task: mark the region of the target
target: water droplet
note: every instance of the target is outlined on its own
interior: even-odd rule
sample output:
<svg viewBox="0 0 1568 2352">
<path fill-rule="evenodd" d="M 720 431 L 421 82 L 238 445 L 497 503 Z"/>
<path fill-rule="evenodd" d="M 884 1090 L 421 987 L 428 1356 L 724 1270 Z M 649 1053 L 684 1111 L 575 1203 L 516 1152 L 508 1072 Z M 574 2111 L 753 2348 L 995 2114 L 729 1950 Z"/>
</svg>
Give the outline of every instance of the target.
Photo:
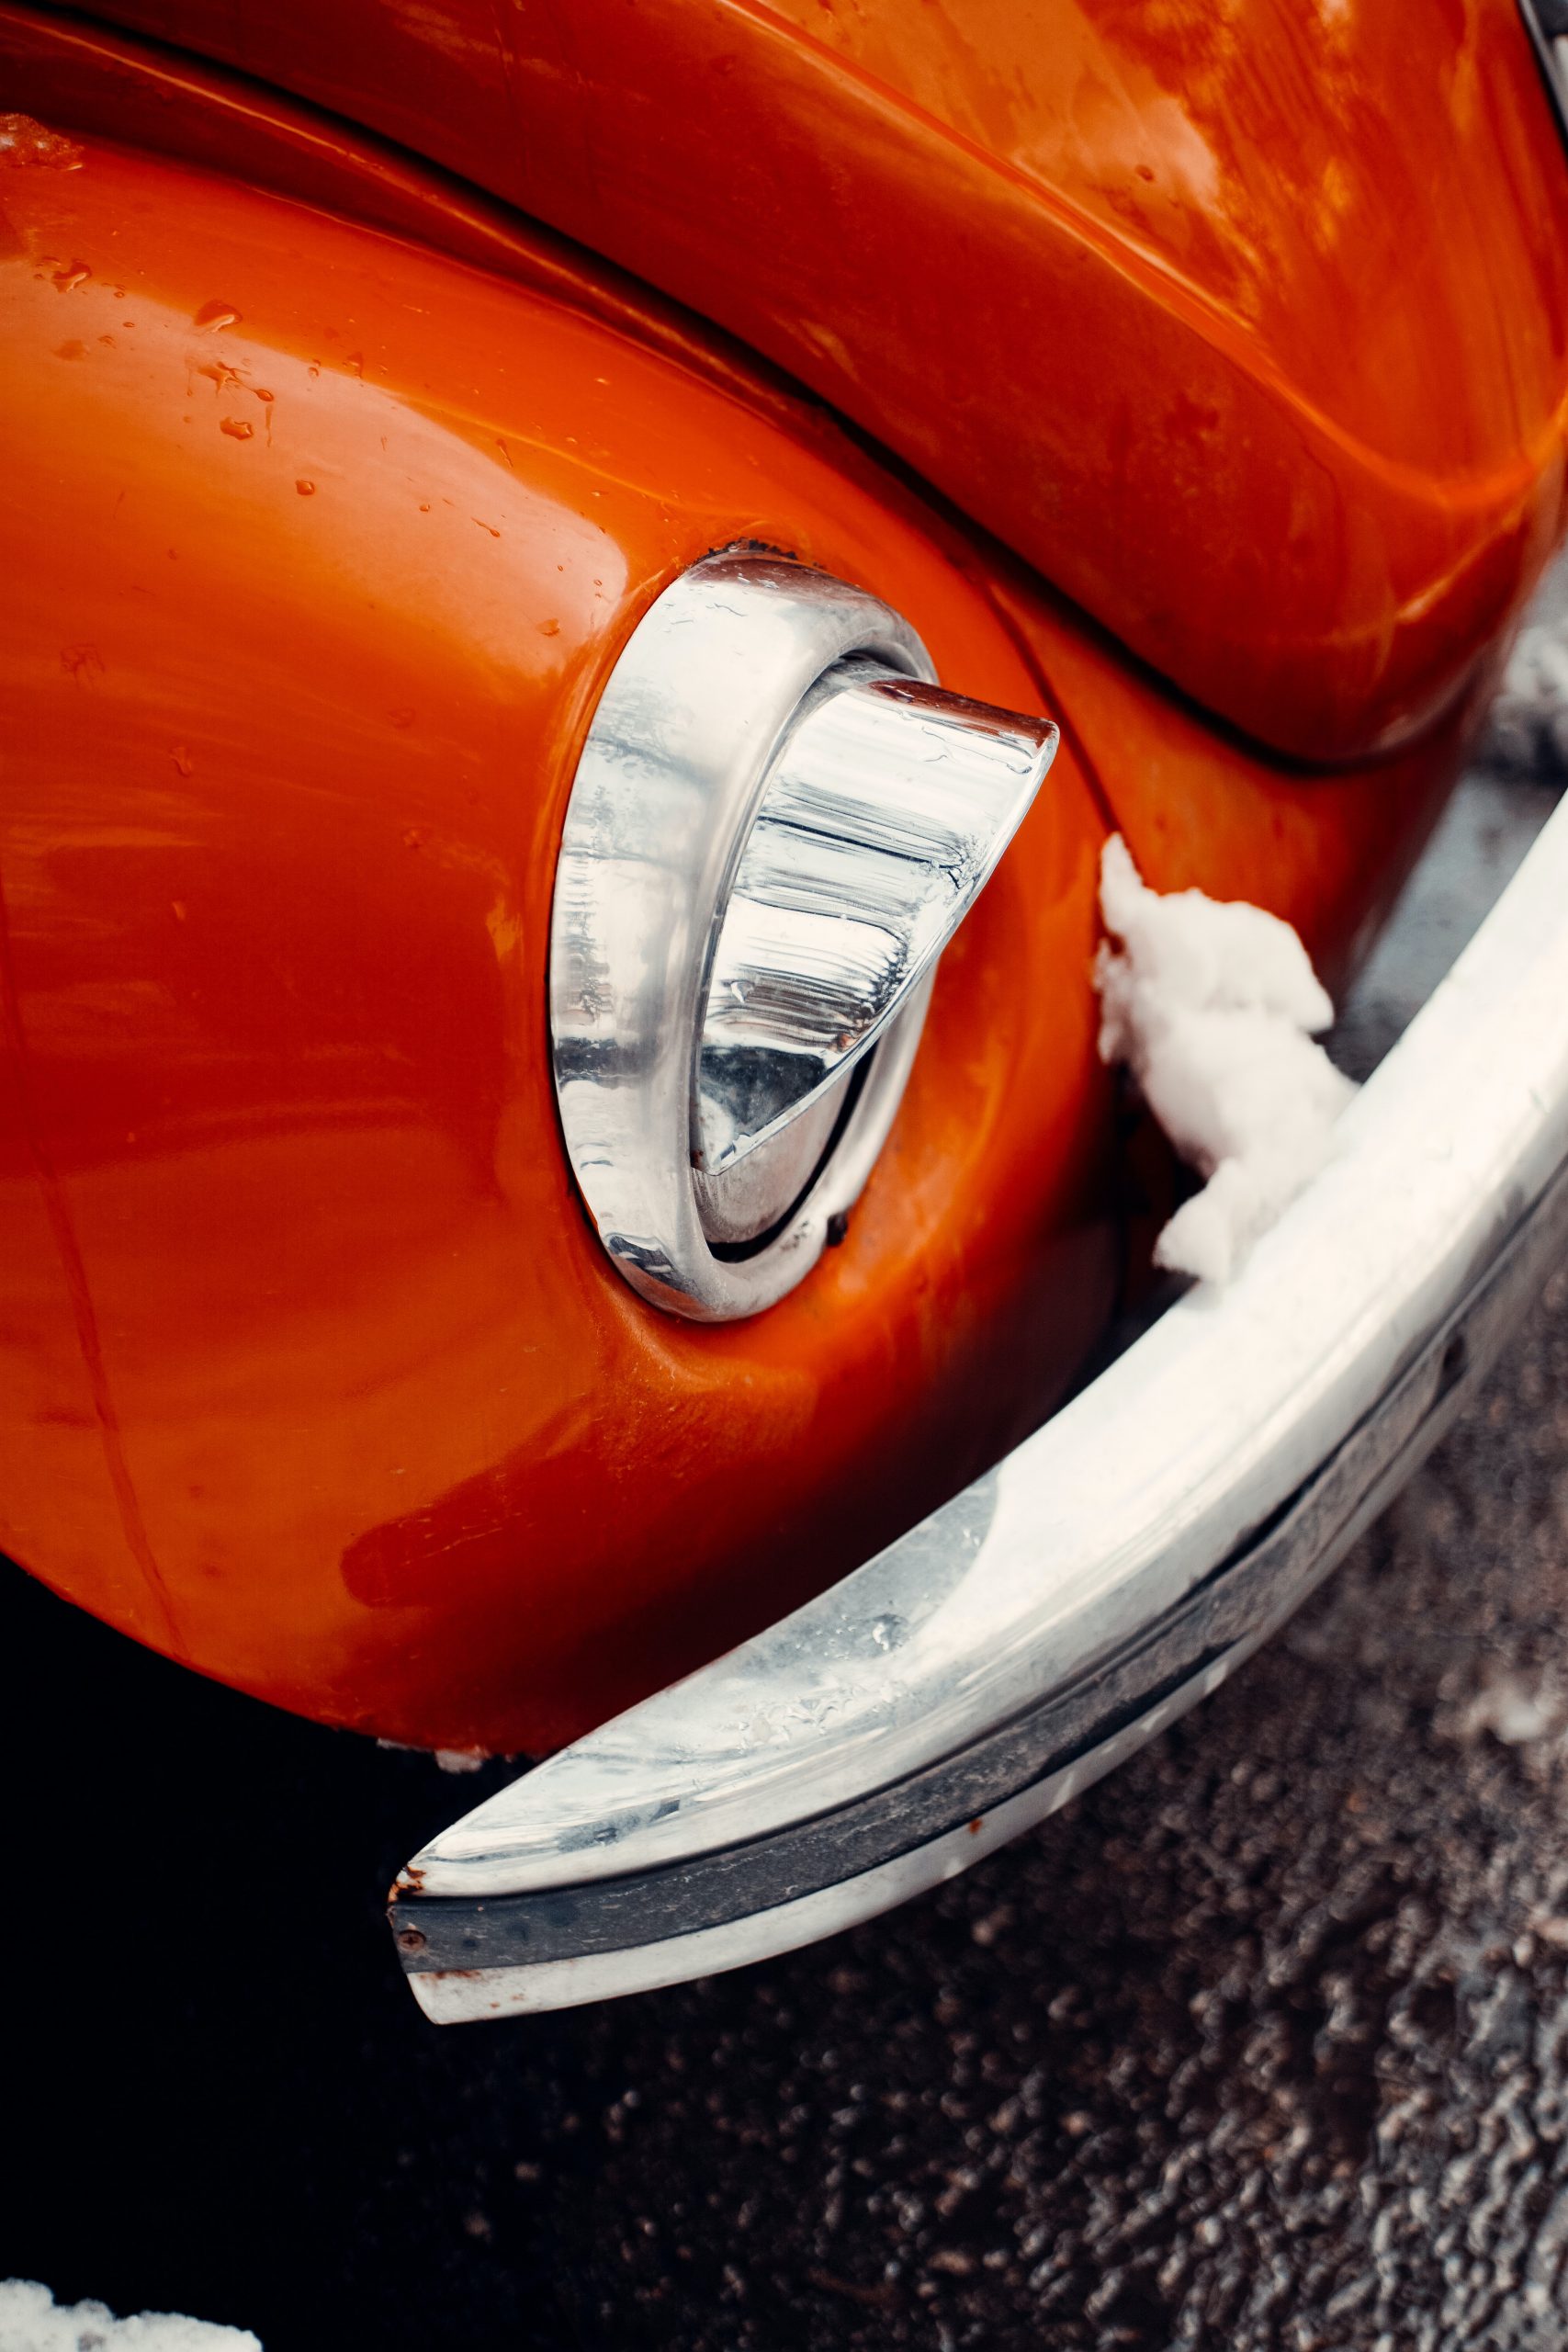
<svg viewBox="0 0 1568 2352">
<path fill-rule="evenodd" d="M 889 1613 L 874 1620 L 868 1629 L 873 1642 L 879 1649 L 889 1651 L 898 1646 L 907 1635 L 907 1623 L 900 1615 Z"/>
<path fill-rule="evenodd" d="M 553 637 L 559 634 L 560 625 L 558 618 L 551 617 L 539 621 L 539 633 L 547 637 Z"/>
<path fill-rule="evenodd" d="M 249 421 L 229 417 L 220 420 L 220 430 L 226 435 L 240 440 L 253 438 L 254 427 Z"/>
<path fill-rule="evenodd" d="M 87 356 L 85 345 L 80 340 L 71 339 L 57 347 L 54 356 L 65 360 L 80 360 Z"/>
<path fill-rule="evenodd" d="M 406 729 L 413 724 L 416 715 L 413 709 L 406 707 L 392 709 L 389 715 L 394 729 Z"/>
<path fill-rule="evenodd" d="M 264 403 L 270 403 L 275 400 L 275 395 L 270 390 L 255 387 L 251 387 L 254 396 L 260 401 Z"/>
<path fill-rule="evenodd" d="M 311 480 L 299 479 L 295 485 L 298 494 L 304 497 L 315 495 L 316 485 Z"/>
<path fill-rule="evenodd" d="M 56 266 L 52 273 L 52 281 L 58 290 L 64 292 L 72 290 L 92 277 L 91 266 L 79 259 Z"/>
<path fill-rule="evenodd" d="M 203 304 L 194 315 L 194 324 L 200 329 L 215 332 L 239 323 L 243 315 L 231 303 L 215 299 Z"/>
<path fill-rule="evenodd" d="M 428 514 L 431 510 L 430 502 L 419 502 L 419 512 Z"/>
<path fill-rule="evenodd" d="M 501 533 L 499 527 L 491 526 L 479 517 L 471 517 L 478 526 L 485 530 L 493 537 L 499 539 Z"/>
<path fill-rule="evenodd" d="M 188 777 L 193 772 L 193 764 L 187 746 L 179 743 L 173 748 L 171 757 L 177 773 L 182 776 Z"/>
</svg>

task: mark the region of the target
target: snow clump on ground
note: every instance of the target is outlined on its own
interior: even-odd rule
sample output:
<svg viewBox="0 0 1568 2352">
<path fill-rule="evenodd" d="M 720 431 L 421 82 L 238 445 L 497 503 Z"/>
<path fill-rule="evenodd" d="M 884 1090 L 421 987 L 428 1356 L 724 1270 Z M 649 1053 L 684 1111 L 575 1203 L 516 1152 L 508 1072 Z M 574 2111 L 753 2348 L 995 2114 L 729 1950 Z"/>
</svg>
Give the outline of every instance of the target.
<svg viewBox="0 0 1568 2352">
<path fill-rule="evenodd" d="M 258 2337 L 247 2331 L 173 2314 L 147 2312 L 118 2320 L 103 2303 L 89 2300 L 70 2307 L 56 2306 L 49 2288 L 36 2282 L 15 2279 L 0 2282 L 0 2352 L 263 2352 Z"/>
<path fill-rule="evenodd" d="M 1207 1179 L 1203 1190 L 1181 1205 L 1158 1237 L 1155 1261 L 1168 1270 L 1218 1282 L 1228 1279 L 1253 1241 L 1311 1181 L 1331 1154 L 1333 1124 L 1356 1090 L 1312 1039 L 1333 1022 L 1333 1007 L 1295 931 L 1283 921 L 1245 901 L 1217 902 L 1197 888 L 1163 895 L 1144 885 L 1123 840 L 1115 834 L 1105 844 L 1101 863 L 1101 910 L 1111 937 L 1099 950 L 1094 978 L 1101 999 L 1100 1057 L 1128 1065 L 1158 1124 L 1181 1157 Z"/>
<path fill-rule="evenodd" d="M 1539 586 L 1514 644 L 1478 750 L 1479 763 L 1508 775 L 1545 782 L 1568 781 L 1568 549 L 1561 552 Z"/>
<path fill-rule="evenodd" d="M 1484 751 L 1492 763 L 1509 773 L 1559 778 L 1568 775 L 1568 629 L 1560 619 L 1532 624 L 1522 629 L 1510 654 L 1500 690 L 1491 708 Z"/>
</svg>

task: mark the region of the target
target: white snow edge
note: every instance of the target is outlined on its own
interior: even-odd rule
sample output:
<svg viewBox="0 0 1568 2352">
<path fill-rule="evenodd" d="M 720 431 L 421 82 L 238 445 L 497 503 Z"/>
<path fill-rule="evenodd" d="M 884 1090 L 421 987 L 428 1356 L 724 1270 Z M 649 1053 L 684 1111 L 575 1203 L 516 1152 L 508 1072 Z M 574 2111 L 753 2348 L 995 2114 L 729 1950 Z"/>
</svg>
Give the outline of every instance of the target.
<svg viewBox="0 0 1568 2352">
<path fill-rule="evenodd" d="M 0 2280 L 0 2352 L 82 2352 L 82 2346 L 109 2352 L 137 2346 L 140 2352 L 263 2352 L 259 2339 L 248 2331 L 175 2314 L 145 2312 L 118 2320 L 103 2303 L 88 2300 L 70 2307 L 56 2306 L 50 2288 L 33 2280 Z"/>
<path fill-rule="evenodd" d="M 1179 1208 L 1157 1238 L 1155 1261 L 1166 1269 L 1220 1283 L 1228 1279 L 1254 1242 L 1332 1156 L 1334 1123 L 1357 1090 L 1312 1038 L 1333 1021 L 1333 1006 L 1292 925 L 1247 901 L 1217 901 L 1196 888 L 1162 895 L 1145 886 L 1121 835 L 1109 838 L 1101 854 L 1100 906 L 1108 933 L 1096 956 L 1095 983 L 1101 998 L 1100 1057 L 1128 1066 L 1160 1126 L 1181 1158 L 1207 1179 L 1204 1188 Z"/>
<path fill-rule="evenodd" d="M 1513 645 L 1498 692 L 1490 708 L 1480 757 L 1511 774 L 1551 780 L 1568 773 L 1568 562 L 1561 556 L 1530 605 L 1529 616 Z"/>
</svg>

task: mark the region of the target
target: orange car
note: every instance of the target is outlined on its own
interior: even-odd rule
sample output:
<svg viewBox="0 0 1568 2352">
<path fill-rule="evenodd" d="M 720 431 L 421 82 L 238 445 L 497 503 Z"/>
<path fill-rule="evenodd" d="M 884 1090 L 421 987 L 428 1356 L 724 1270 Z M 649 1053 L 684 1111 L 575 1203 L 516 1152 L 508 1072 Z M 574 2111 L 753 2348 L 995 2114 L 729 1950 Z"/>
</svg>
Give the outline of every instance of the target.
<svg viewBox="0 0 1568 2352">
<path fill-rule="evenodd" d="M 67 17 L 3 0 L 0 173 L 6 762 L 0 824 L 1 1541 L 56 1590 L 197 1670 L 323 1721 L 437 1750 L 555 1756 L 409 1865 L 392 1924 L 416 1993 L 442 2018 L 583 1999 L 723 1966 L 824 1933 L 978 1858 L 1200 1697 L 1306 1591 L 1439 1428 L 1562 1232 L 1568 1132 L 1568 840 L 1551 828 L 1473 950 L 1347 1115 L 1336 1159 L 1223 1291 L 1201 1284 L 1068 1403 L 1147 1238 L 1095 1038 L 1099 854 L 1119 831 L 1153 884 L 1254 900 L 1292 922 L 1333 986 L 1362 958 L 1443 803 L 1524 600 L 1564 528 L 1568 168 L 1548 0 L 1451 10 L 971 0 L 963 7 L 805 0 L 428 0 L 236 11 L 209 0 L 122 0 Z"/>
</svg>

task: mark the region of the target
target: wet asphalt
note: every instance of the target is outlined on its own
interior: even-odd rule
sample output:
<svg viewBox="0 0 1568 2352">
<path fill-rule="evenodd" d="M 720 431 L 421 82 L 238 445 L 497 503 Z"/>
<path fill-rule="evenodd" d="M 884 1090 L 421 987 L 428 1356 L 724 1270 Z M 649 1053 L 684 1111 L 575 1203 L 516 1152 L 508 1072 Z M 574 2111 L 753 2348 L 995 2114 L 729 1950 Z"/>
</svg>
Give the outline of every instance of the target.
<svg viewBox="0 0 1568 2352">
<path fill-rule="evenodd" d="M 0 2106 L 10 2178 L 0 2199 L 0 2268 L 125 2311 L 168 2307 L 254 2328 L 270 2352 L 773 2352 L 1224 2346 L 1241 2352 L 1564 2352 L 1568 2333 L 1568 1272 L 1562 1271 L 1450 1439 L 1311 1605 L 1213 1701 L 1050 1823 L 928 1899 L 803 1954 L 693 1985 L 561 2016 L 439 2032 L 421 2019 L 391 1963 L 378 1899 L 393 1870 L 429 1832 L 507 1775 L 444 1778 L 429 1762 L 289 1720 L 150 1657 L 6 1568 L 0 1577 L 6 1942 Z M 1410 1010 L 1412 956 L 1442 959 L 1474 917 L 1462 876 L 1506 872 L 1554 797 L 1535 776 L 1474 779 L 1450 821 L 1450 857 L 1424 874 L 1402 955 L 1372 968 L 1340 1042 L 1364 1067 Z"/>
</svg>

